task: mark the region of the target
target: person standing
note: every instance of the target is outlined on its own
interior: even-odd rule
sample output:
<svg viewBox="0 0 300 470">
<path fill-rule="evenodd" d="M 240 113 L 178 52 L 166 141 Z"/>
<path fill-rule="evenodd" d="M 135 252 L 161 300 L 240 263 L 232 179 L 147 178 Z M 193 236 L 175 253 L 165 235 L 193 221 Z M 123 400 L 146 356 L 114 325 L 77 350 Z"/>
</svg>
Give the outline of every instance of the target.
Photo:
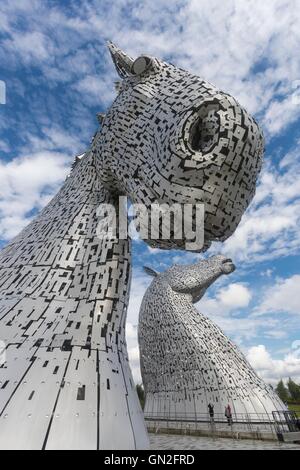
<svg viewBox="0 0 300 470">
<path fill-rule="evenodd" d="M 230 404 L 228 404 L 225 409 L 225 415 L 227 419 L 228 425 L 229 426 L 233 425 L 232 424 L 232 413 L 231 409 Z"/>
<path fill-rule="evenodd" d="M 214 420 L 214 404 L 213 406 L 210 402 L 208 405 L 208 409 L 210 418 L 210 421 L 213 422 Z"/>
</svg>

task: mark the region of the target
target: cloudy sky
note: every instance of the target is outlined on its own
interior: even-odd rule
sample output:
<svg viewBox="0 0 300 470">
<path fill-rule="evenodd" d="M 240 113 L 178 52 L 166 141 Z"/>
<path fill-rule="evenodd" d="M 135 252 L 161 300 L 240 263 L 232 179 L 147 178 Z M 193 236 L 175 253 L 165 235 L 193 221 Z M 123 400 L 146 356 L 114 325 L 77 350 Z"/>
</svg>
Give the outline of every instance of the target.
<svg viewBox="0 0 300 470">
<path fill-rule="evenodd" d="M 214 245 L 209 253 L 222 252 L 233 258 L 238 268 L 234 274 L 216 283 L 198 305 L 199 309 L 215 321 L 242 349 L 252 364 L 267 381 L 273 383 L 290 375 L 300 381 L 300 160 L 299 156 L 300 142 L 300 6 L 298 0 L 147 0 L 141 1 L 131 0 L 0 0 L 0 245 L 4 245 L 26 225 L 57 191 L 68 172 L 74 155 L 85 152 L 97 127 L 96 113 L 105 111 L 115 97 L 114 82 L 117 77 L 104 43 L 110 39 L 134 57 L 144 53 L 162 58 L 195 73 L 235 96 L 261 123 L 267 140 L 266 158 L 256 197 L 235 234 L 223 245 Z M 173 251 L 163 252 L 151 250 L 141 241 L 134 243 L 134 275 L 127 332 L 130 355 L 135 378 L 139 381 L 139 366 L 136 327 L 140 302 L 150 280 L 141 268 L 145 264 L 162 271 L 174 262 L 183 264 L 195 261 L 198 256 Z M 4 104 L 4 82 L 6 86 L 6 104 Z"/>
</svg>

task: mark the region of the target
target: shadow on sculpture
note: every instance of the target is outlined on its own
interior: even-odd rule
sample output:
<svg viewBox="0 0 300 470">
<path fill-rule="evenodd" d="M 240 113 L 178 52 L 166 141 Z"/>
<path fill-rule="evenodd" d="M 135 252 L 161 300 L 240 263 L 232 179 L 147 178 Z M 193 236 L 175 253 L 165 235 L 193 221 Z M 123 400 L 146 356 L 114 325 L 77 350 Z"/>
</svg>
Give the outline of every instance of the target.
<svg viewBox="0 0 300 470">
<path fill-rule="evenodd" d="M 139 338 L 142 376 L 146 394 L 145 417 L 159 420 L 206 421 L 211 404 L 216 419 L 226 421 L 225 408 L 230 405 L 234 419 L 246 422 L 251 420 L 257 423 L 273 420 L 272 412 L 287 409 L 274 391 L 259 378 L 244 356 L 218 326 L 197 310 L 194 304 L 202 298 L 210 286 L 221 276 L 233 272 L 235 268 L 232 261 L 223 256 L 218 255 L 188 266 L 174 266 L 162 273 L 156 273 L 147 267 L 148 274 L 153 275 L 154 279 L 143 298 L 139 320 Z"/>
<path fill-rule="evenodd" d="M 101 124 L 87 152 L 76 160 L 71 173 L 59 193 L 24 230 L 0 252 L 0 323 L 1 339 L 6 343 L 6 362 L 0 369 L 0 449 L 141 449 L 149 445 L 146 429 L 129 366 L 125 335 L 125 326 L 131 275 L 131 249 L 129 240 L 98 238 L 97 233 L 99 204 L 110 204 L 118 208 L 118 196 L 125 195 L 148 208 L 154 203 L 205 204 L 205 249 L 215 240 L 225 240 L 234 232 L 255 192 L 256 180 L 261 167 L 263 150 L 263 138 L 257 124 L 234 99 L 198 77 L 155 58 L 144 56 L 134 60 L 110 43 L 109 49 L 122 81 L 118 88 L 118 95 L 105 116 L 99 116 Z M 171 233 L 169 238 L 145 239 L 151 246 L 185 249 L 186 239 L 176 239 Z"/>
</svg>

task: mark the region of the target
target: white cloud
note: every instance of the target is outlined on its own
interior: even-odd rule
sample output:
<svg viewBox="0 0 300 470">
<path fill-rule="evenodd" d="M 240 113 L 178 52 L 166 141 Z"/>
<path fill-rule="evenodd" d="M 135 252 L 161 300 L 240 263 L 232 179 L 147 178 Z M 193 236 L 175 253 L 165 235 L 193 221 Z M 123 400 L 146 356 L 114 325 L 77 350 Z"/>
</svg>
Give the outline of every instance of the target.
<svg viewBox="0 0 300 470">
<path fill-rule="evenodd" d="M 32 32 L 15 34 L 13 38 L 8 40 L 4 41 L 4 47 L 7 47 L 9 51 L 17 54 L 23 59 L 27 61 L 32 61 L 33 59 L 36 61 L 42 61 L 48 58 L 49 52 L 47 46 L 48 41 L 45 35 L 39 32 L 34 31 L 36 32 Z"/>
<path fill-rule="evenodd" d="M 133 323 L 127 322 L 126 327 L 126 336 L 127 340 L 136 339 L 137 337 L 137 326 L 132 324 Z"/>
<path fill-rule="evenodd" d="M 106 65 L 109 54 L 102 49 L 107 36 L 107 25 L 109 25 L 109 37 L 134 56 L 141 53 L 149 53 L 163 58 L 170 57 L 172 61 L 199 74 L 234 95 L 252 112 L 261 113 L 269 135 L 275 134 L 299 117 L 300 106 L 292 106 L 293 82 L 300 79 L 300 64 L 296 57 L 300 36 L 300 11 L 296 0 L 268 0 L 264 2 L 232 0 L 221 2 L 217 0 L 191 0 L 167 2 L 163 0 L 154 2 L 150 0 L 128 2 L 121 0 L 103 6 L 103 1 L 80 2 L 77 9 L 70 7 L 69 12 L 58 6 L 46 6 L 38 2 L 2 0 L 1 24 L 10 37 L 3 42 L 3 54 L 7 61 L 15 62 L 16 57 L 26 63 L 38 63 L 46 78 L 57 82 L 69 80 L 75 81 L 88 100 L 93 92 L 97 97 L 102 90 L 98 82 L 109 83 L 112 66 L 101 71 L 101 79 L 97 80 L 99 57 Z M 20 17 L 26 20 L 28 31 L 18 31 L 18 21 Z"/>
<path fill-rule="evenodd" d="M 278 330 L 274 329 L 275 330 L 271 330 L 265 333 L 265 336 L 268 338 L 277 339 L 275 340 L 280 340 L 284 339 L 288 337 L 288 333 L 287 332 L 282 330 L 283 329 Z M 280 328 L 280 325 L 279 326 Z"/>
<path fill-rule="evenodd" d="M 271 278 L 273 274 L 274 270 L 269 268 L 269 269 L 266 270 L 260 273 L 260 274 L 262 277 Z"/>
<path fill-rule="evenodd" d="M 139 361 L 140 355 L 139 351 L 139 347 L 137 346 L 135 347 L 129 348 L 128 353 L 129 351 L 129 357 L 130 361 L 134 363 L 138 361 Z"/>
<path fill-rule="evenodd" d="M 222 316 L 227 315 L 234 310 L 244 308 L 248 306 L 252 298 L 252 294 L 248 287 L 240 283 L 233 283 L 225 287 L 218 290 L 214 298 L 210 298 L 209 294 L 204 296 L 197 305 L 198 309 L 206 315 L 218 315 Z"/>
<path fill-rule="evenodd" d="M 249 304 L 252 296 L 251 293 L 247 287 L 241 284 L 231 284 L 226 288 L 222 289 L 219 293 L 219 301 L 226 307 L 232 308 L 247 307 Z"/>
<path fill-rule="evenodd" d="M 0 140 L 0 151 L 4 152 L 8 152 L 10 151 L 10 147 L 9 147 L 8 143 L 2 140 L 1 142 Z"/>
<path fill-rule="evenodd" d="M 276 100 L 272 101 L 269 106 L 265 114 L 264 119 L 264 124 L 268 131 L 271 135 L 275 135 L 284 129 L 287 125 L 292 123 L 298 119 L 300 115 L 300 105 L 296 103 L 292 94 L 281 101 Z"/>
<path fill-rule="evenodd" d="M 23 227 L 28 224 L 31 219 L 31 213 L 33 209 L 40 210 L 57 191 L 66 176 L 70 162 L 68 158 L 59 153 L 51 152 L 43 152 L 27 156 L 16 158 L 8 162 L 0 162 L 0 239 L 7 240 L 18 234 Z"/>
<path fill-rule="evenodd" d="M 130 360 L 130 363 L 134 379 L 136 383 L 140 383 L 141 379 L 139 355 L 138 338 L 138 327 L 137 329 L 140 307 L 141 303 L 146 290 L 153 279 L 139 270 L 135 270 L 133 275 L 127 319 L 126 328 L 126 336 L 128 347 L 128 352 Z"/>
<path fill-rule="evenodd" d="M 147 288 L 150 284 L 152 282 L 153 278 L 139 269 L 138 270 L 134 270 L 131 288 L 130 294 L 130 298 L 128 312 L 128 321 L 136 326 L 138 323 L 138 319 L 140 306 L 145 292 Z"/>
<path fill-rule="evenodd" d="M 73 159 L 73 155 L 77 155 L 85 150 L 84 145 L 79 137 L 53 125 L 42 127 L 40 136 L 22 130 L 22 137 L 26 142 L 22 149 L 22 154 L 8 161 L 0 161 L 0 239 L 9 240 L 20 232 L 30 221 L 32 217 L 32 213 L 40 210 L 48 203 L 58 190 L 69 171 Z"/>
<path fill-rule="evenodd" d="M 282 160 L 283 164 L 280 170 L 268 163 L 263 171 L 256 195 L 249 209 L 243 217 L 241 222 L 235 233 L 225 243 L 221 249 L 227 256 L 231 256 L 236 262 L 253 263 L 297 253 L 300 249 L 300 233 L 298 228 L 300 224 L 300 163 L 299 152 L 295 146 Z"/>
<path fill-rule="evenodd" d="M 97 100 L 98 105 L 102 104 L 106 106 L 110 104 L 116 96 L 116 92 L 114 89 L 114 81 L 115 77 L 113 75 L 98 77 L 100 76 L 94 76 L 88 75 L 83 78 L 78 82 L 74 85 L 74 89 L 82 93 L 85 98 L 85 101 L 94 104 L 95 100 Z"/>
<path fill-rule="evenodd" d="M 154 248 L 148 245 L 147 244 L 147 249 L 150 254 L 153 255 L 161 254 L 161 249 L 157 248 Z"/>
<path fill-rule="evenodd" d="M 252 366 L 262 377 L 267 383 L 276 384 L 281 379 L 286 380 L 292 376 L 295 381 L 300 382 L 300 349 L 296 351 L 292 349 L 285 355 L 283 359 L 273 359 L 264 345 L 258 345 L 250 348 L 247 355 L 248 360 Z"/>
<path fill-rule="evenodd" d="M 54 151 L 56 153 L 64 151 L 67 157 L 78 155 L 83 153 L 86 149 L 81 137 L 56 126 L 55 124 L 50 126 L 44 126 L 39 130 L 41 131 L 40 135 L 24 132 L 22 136 L 26 142 L 22 149 L 22 155 L 26 154 L 37 153 L 41 154 L 44 152 Z"/>
<path fill-rule="evenodd" d="M 276 284 L 265 291 L 263 300 L 253 313 L 256 315 L 261 315 L 269 313 L 282 313 L 300 315 L 300 298 L 299 294 L 300 288 L 300 274 L 296 274 L 289 278 L 285 279 L 279 279 Z"/>
</svg>

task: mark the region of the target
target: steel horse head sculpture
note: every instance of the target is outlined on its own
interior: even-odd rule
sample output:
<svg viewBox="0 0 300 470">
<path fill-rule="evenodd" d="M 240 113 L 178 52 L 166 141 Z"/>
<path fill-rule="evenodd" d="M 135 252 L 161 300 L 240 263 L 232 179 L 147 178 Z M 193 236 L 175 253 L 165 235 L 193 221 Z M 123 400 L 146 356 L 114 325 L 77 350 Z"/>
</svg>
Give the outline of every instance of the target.
<svg viewBox="0 0 300 470">
<path fill-rule="evenodd" d="M 154 202 L 171 204 L 176 203 L 205 204 L 205 248 L 213 241 L 223 241 L 233 234 L 255 193 L 257 178 L 261 169 L 264 146 L 264 140 L 260 129 L 255 121 L 238 103 L 235 99 L 204 80 L 186 71 L 152 57 L 142 56 L 134 60 L 112 44 L 108 44 L 111 54 L 122 81 L 119 87 L 119 94 L 103 121 L 102 130 L 94 145 L 97 156 L 97 168 L 102 181 L 111 191 L 128 195 L 133 202 L 149 205 Z M 184 240 L 148 241 L 162 248 L 183 248 Z"/>
<path fill-rule="evenodd" d="M 122 79 L 117 97 L 105 116 L 98 116 L 102 123 L 86 153 L 77 159 L 70 175 L 57 195 L 25 229 L 0 252 L 0 323 L 1 339 L 6 343 L 6 362 L 0 369 L 0 449 L 132 449 L 148 447 L 148 437 L 129 366 L 125 335 L 126 315 L 130 285 L 130 241 L 118 239 L 98 239 L 96 232 L 98 222 L 97 209 L 99 205 L 108 203 L 118 207 L 118 195 L 126 195 L 135 203 L 143 203 L 147 207 L 156 202 L 163 204 L 205 204 L 205 250 L 213 240 L 225 240 L 233 233 L 254 194 L 256 181 L 262 163 L 263 139 L 257 124 L 233 98 L 196 76 L 152 57 L 142 56 L 134 60 L 110 43 L 109 49 L 118 72 Z M 184 248 L 186 240 L 173 239 L 145 240 L 150 244 L 163 248 Z"/>
<path fill-rule="evenodd" d="M 229 402 L 236 420 L 244 422 L 251 419 L 257 423 L 274 421 L 272 411 L 286 411 L 286 407 L 272 388 L 265 383 L 255 372 L 241 352 L 215 323 L 198 311 L 194 305 L 203 297 L 207 289 L 221 276 L 230 274 L 236 269 L 231 260 L 220 254 L 194 264 L 182 266 L 176 265 L 161 273 L 157 273 L 147 268 L 147 273 L 155 277 L 145 294 L 141 307 L 139 321 L 139 338 L 142 376 L 146 394 L 144 415 L 151 420 L 172 421 L 205 420 L 208 416 L 208 405 L 213 404 L 216 420 L 220 421 L 224 420 L 224 409 Z"/>
</svg>

